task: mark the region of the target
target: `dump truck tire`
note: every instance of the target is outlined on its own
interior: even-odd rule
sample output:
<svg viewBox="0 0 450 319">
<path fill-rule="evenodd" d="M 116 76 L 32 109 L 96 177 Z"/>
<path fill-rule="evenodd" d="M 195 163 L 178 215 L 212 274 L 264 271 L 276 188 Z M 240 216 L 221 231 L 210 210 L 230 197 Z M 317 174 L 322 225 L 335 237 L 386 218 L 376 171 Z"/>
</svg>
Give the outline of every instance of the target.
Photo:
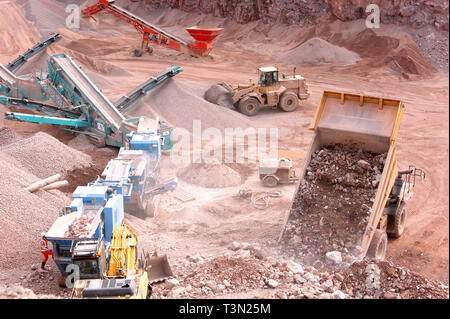
<svg viewBox="0 0 450 319">
<path fill-rule="evenodd" d="M 373 259 L 380 260 L 384 260 L 386 255 L 388 241 L 387 240 L 387 233 L 384 231 L 377 229 L 374 234 L 370 245 L 367 254 L 368 257 Z"/>
<path fill-rule="evenodd" d="M 240 101 L 239 106 L 239 111 L 244 114 L 248 116 L 253 116 L 259 112 L 260 107 L 260 103 L 256 98 L 250 97 L 245 97 Z"/>
<path fill-rule="evenodd" d="M 402 202 L 397 209 L 394 215 L 392 215 L 388 217 L 387 231 L 388 236 L 394 238 L 399 238 L 403 234 L 405 227 L 406 223 L 407 213 L 406 203 Z"/>
<path fill-rule="evenodd" d="M 264 186 L 269 187 L 276 187 L 278 184 L 278 180 L 273 176 L 269 175 L 269 176 L 264 177 L 263 182 Z"/>
<path fill-rule="evenodd" d="M 299 101 L 297 95 L 291 92 L 287 92 L 282 95 L 279 104 L 280 109 L 286 112 L 291 112 L 296 110 L 299 104 Z"/>
</svg>

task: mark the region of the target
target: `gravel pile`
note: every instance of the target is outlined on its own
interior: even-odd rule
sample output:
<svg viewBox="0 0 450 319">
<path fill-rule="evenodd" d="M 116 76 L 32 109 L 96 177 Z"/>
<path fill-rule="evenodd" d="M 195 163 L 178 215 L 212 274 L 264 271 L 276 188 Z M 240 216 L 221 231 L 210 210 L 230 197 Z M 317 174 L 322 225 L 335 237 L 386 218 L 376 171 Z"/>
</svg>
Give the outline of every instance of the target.
<svg viewBox="0 0 450 319">
<path fill-rule="evenodd" d="M 359 253 L 362 236 L 366 228 L 385 160 L 386 154 L 374 154 L 356 149 L 346 148 L 340 145 L 325 147 L 315 152 L 293 203 L 290 216 L 281 243 L 283 248 L 289 255 L 302 260 L 303 262 L 317 266 L 324 265 L 337 266 L 343 263 L 342 267 L 350 264 Z"/>
<path fill-rule="evenodd" d="M 23 167 L 38 177 L 43 178 L 59 173 L 65 173 L 76 168 L 87 167 L 91 165 L 91 160 L 90 156 L 73 149 L 62 143 L 54 137 L 42 132 L 38 132 L 33 136 L 16 142 L 0 148 L 1 153 L 8 155 L 16 161 Z"/>
<path fill-rule="evenodd" d="M 343 291 L 357 298 L 364 298 L 407 299 L 449 299 L 449 291 L 448 286 L 436 281 L 432 281 L 412 272 L 406 268 L 396 266 L 389 262 L 385 261 L 377 261 L 365 260 L 365 261 L 354 263 L 344 273 L 343 286 Z"/>
<path fill-rule="evenodd" d="M 0 147 L 7 145 L 15 141 L 19 138 L 16 133 L 9 128 L 7 127 L 0 127 Z"/>
<path fill-rule="evenodd" d="M 96 149 L 95 145 L 92 144 L 86 134 L 78 134 L 77 136 L 68 142 L 68 146 L 75 149 L 82 151 L 88 151 Z"/>
<path fill-rule="evenodd" d="M 70 203 L 70 199 L 58 190 L 30 192 L 26 191 L 25 187 L 38 180 L 66 170 L 90 163 L 90 157 L 63 144 L 56 139 L 44 133 L 39 133 L 31 137 L 15 142 L 4 147 L 0 148 L 0 242 L 4 244 L 0 246 L 0 268 L 9 269 L 35 263 L 42 258 L 39 249 L 40 233 L 48 230 L 58 216 L 60 209 Z"/>
<path fill-rule="evenodd" d="M 191 132 L 193 131 L 193 120 L 200 120 L 202 129 L 211 128 L 216 128 L 222 131 L 227 128 L 240 128 L 244 129 L 253 126 L 246 116 L 232 109 L 225 108 L 207 101 L 203 97 L 205 92 L 196 87 L 191 87 L 186 83 L 177 80 L 172 78 L 162 85 L 155 88 L 143 99 L 143 103 L 139 103 L 135 108 L 130 111 L 130 116 L 140 117 L 138 116 L 153 117 L 158 116 L 166 121 L 175 128 L 184 128 Z"/>
<path fill-rule="evenodd" d="M 207 188 L 221 188 L 239 185 L 242 183 L 240 174 L 228 166 L 217 161 L 213 163 L 193 163 L 182 169 L 181 169 L 177 175 L 180 179 L 188 183 Z"/>
<path fill-rule="evenodd" d="M 311 64 L 316 65 L 330 63 L 344 65 L 351 65 L 356 63 L 360 60 L 360 56 L 355 52 L 350 51 L 343 47 L 339 47 L 319 38 L 312 38 L 293 49 L 281 55 L 277 60 L 277 61 L 295 65 L 304 64 Z"/>
</svg>

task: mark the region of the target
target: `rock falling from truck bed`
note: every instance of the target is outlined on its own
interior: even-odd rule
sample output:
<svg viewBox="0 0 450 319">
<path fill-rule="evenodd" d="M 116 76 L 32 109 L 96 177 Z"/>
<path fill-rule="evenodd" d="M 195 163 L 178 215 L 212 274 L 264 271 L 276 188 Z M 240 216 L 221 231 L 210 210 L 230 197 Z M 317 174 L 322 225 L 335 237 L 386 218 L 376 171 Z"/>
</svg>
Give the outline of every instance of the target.
<svg viewBox="0 0 450 319">
<path fill-rule="evenodd" d="M 361 239 L 366 228 L 386 157 L 386 153 L 378 155 L 360 150 L 345 148 L 339 145 L 325 147 L 315 152 L 310 164 L 307 168 L 305 177 L 301 182 L 292 207 L 291 212 L 281 243 L 288 254 L 293 255 L 306 263 L 320 265 L 326 263 L 341 263 L 341 259 L 349 264 L 359 253 Z M 339 258 L 325 257 L 330 252 L 334 252 Z"/>
</svg>

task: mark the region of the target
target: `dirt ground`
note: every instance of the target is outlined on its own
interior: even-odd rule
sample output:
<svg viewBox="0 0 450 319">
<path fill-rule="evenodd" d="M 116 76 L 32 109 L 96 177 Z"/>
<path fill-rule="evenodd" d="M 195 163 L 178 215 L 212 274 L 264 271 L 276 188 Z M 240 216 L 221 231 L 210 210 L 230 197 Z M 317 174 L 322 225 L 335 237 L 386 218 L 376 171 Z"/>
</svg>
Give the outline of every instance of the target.
<svg viewBox="0 0 450 319">
<path fill-rule="evenodd" d="M 401 170 L 412 164 L 426 171 L 426 180 L 418 183 L 414 196 L 408 203 L 409 214 L 404 235 L 399 239 L 389 241 L 387 259 L 429 278 L 449 282 L 449 121 L 449 79 L 447 70 L 437 70 L 425 59 L 407 54 L 417 53 L 409 38 L 403 38 L 402 27 L 383 26 L 377 35 L 360 33 L 361 23 L 336 23 L 332 28 L 317 27 L 303 31 L 290 27 L 277 26 L 271 30 L 258 33 L 260 26 L 257 22 L 242 26 L 224 19 L 194 15 L 176 11 L 157 10 L 149 16 L 154 22 L 186 38 L 190 36 L 179 28 L 201 23 L 225 27 L 223 35 L 218 38 L 211 56 L 201 59 L 155 47 L 152 55 L 146 54 L 140 58 L 132 58 L 132 50 L 140 44 L 136 32 L 126 24 L 119 23 L 111 17 L 101 17 L 100 22 L 84 22 L 85 27 L 76 32 L 55 23 L 54 27 L 64 38 L 47 50 L 48 54 L 65 52 L 73 57 L 111 100 L 115 100 L 170 64 L 180 65 L 184 71 L 176 76 L 176 80 L 197 87 L 201 91 L 218 82 L 245 83 L 251 78 L 256 79 L 255 70 L 260 66 L 277 64 L 285 73 L 292 73 L 292 66 L 277 59 L 283 54 L 287 54 L 307 39 L 319 36 L 335 45 L 339 45 L 360 55 L 361 60 L 352 65 L 326 63 L 297 65 L 297 72 L 305 77 L 312 96 L 294 112 L 289 114 L 274 110 L 264 110 L 250 119 L 252 127 L 277 127 L 279 134 L 279 155 L 291 158 L 296 168 L 300 169 L 313 134 L 308 127 L 321 98 L 323 90 L 328 90 L 401 99 L 407 107 L 397 139 L 398 159 Z M 223 188 L 206 188 L 181 181 L 174 192 L 160 196 L 157 218 L 143 220 L 127 215 L 128 222 L 139 232 L 141 248 L 167 253 L 171 262 L 178 264 L 189 255 L 214 255 L 233 241 L 257 243 L 263 245 L 274 244 L 282 230 L 284 217 L 290 207 L 296 185 L 285 185 L 278 188 L 282 197 L 272 199 L 265 210 L 255 209 L 249 200 L 232 198 L 241 189 L 268 191 L 259 182 L 256 163 L 232 167 L 241 175 L 242 185 Z M 0 19 L 11 23 L 1 23 L 0 63 L 5 64 L 33 43 L 39 31 L 26 21 L 23 10 L 11 1 L 0 1 Z M 27 124 L 0 119 L 0 126 L 10 127 L 16 134 L 27 136 L 42 130 L 68 144 L 76 135 L 47 125 Z M 14 283 L 27 274 L 32 265 L 18 265 L 14 268 L 0 270 L 0 283 Z M 98 174 L 110 158 L 115 158 L 115 151 L 86 150 L 97 164 L 89 173 Z M 168 154 L 164 154 L 162 161 L 162 177 L 175 177 L 183 166 L 172 163 Z M 369 42 L 375 39 L 384 46 L 373 55 L 359 39 Z M 70 187 L 65 190 L 70 193 L 78 183 L 86 183 L 90 176 L 79 179 L 72 175 Z M 13 23 L 3 9 L 6 5 L 16 16 Z M 50 1 L 41 1 L 43 10 L 56 4 Z M 276 35 L 283 31 L 293 31 L 281 40 Z M 178 198 L 190 195 L 194 199 L 184 202 Z M 42 281 L 30 285 L 39 291 Z M 51 265 L 52 278 L 56 277 L 56 268 Z M 397 47 L 401 41 L 407 41 L 404 48 Z M 8 111 L 7 107 L 0 105 L 0 112 Z M 56 282 L 52 279 L 50 286 L 56 289 Z M 389 61 L 397 61 L 394 68 Z M 35 238 L 37 250 L 39 238 Z"/>
</svg>

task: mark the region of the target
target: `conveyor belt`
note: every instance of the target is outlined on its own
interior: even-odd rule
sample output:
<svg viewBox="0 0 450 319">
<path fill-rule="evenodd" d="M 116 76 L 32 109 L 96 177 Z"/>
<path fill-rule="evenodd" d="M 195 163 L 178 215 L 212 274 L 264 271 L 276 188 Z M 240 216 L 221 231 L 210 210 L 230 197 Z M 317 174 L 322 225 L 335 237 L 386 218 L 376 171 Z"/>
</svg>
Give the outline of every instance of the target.
<svg viewBox="0 0 450 319">
<path fill-rule="evenodd" d="M 53 56 L 54 61 L 58 64 L 61 69 L 68 77 L 78 89 L 89 104 L 98 111 L 98 112 L 111 126 L 114 132 L 115 131 L 119 130 L 124 120 L 126 119 L 117 109 L 103 94 L 81 69 L 71 58 L 65 55 Z"/>
<path fill-rule="evenodd" d="M 16 76 L 7 69 L 7 68 L 0 64 L 0 86 L 4 86 L 9 88 L 13 88 L 15 85 L 17 81 L 15 80 L 17 80 Z"/>
</svg>

